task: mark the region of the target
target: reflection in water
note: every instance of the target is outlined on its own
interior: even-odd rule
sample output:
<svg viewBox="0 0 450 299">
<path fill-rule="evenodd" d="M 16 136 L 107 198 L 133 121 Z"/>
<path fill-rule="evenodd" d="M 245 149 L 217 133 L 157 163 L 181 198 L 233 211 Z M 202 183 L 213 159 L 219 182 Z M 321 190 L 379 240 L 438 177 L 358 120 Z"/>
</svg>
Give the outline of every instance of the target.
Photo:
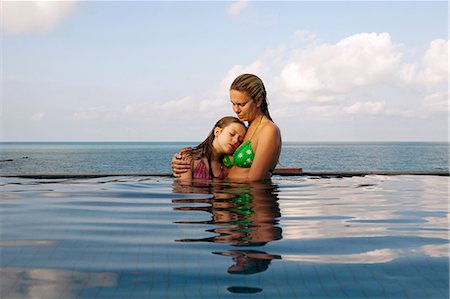
<svg viewBox="0 0 450 299">
<path fill-rule="evenodd" d="M 227 290 L 232 293 L 233 293 L 252 294 L 261 292 L 263 290 L 259 288 L 246 287 L 238 286 L 231 286 L 233 287 L 228 287 Z"/>
<path fill-rule="evenodd" d="M 4 268 L 0 269 L 1 281 L 1 298 L 15 298 L 19 299 L 34 298 L 44 298 L 48 299 L 59 298 L 75 298 L 79 297 L 74 292 L 77 290 L 104 287 L 102 288 L 116 286 L 118 274 L 109 272 L 80 272 L 68 270 L 50 269 L 34 269 L 12 268 Z"/>
<path fill-rule="evenodd" d="M 270 183 L 236 184 L 238 183 L 220 184 L 212 183 L 206 186 L 184 185 L 179 181 L 174 181 L 174 192 L 189 193 L 202 193 L 206 191 L 214 196 L 209 199 L 175 199 L 171 202 L 184 205 L 172 208 L 179 211 L 203 211 L 210 214 L 210 219 L 199 221 L 177 221 L 173 223 L 185 225 L 202 224 L 211 224 L 217 227 L 205 231 L 215 234 L 211 237 L 201 238 L 186 238 L 174 240 L 178 242 L 204 242 L 225 243 L 234 246 L 263 246 L 269 242 L 282 239 L 282 229 L 278 225 L 278 220 L 281 216 L 277 196 L 277 186 Z M 238 250 L 234 249 L 222 252 L 213 252 L 213 254 L 231 257 L 234 264 L 227 269 L 229 274 L 253 274 L 265 271 L 273 259 L 281 259 L 281 256 L 254 250 Z M 243 288 L 247 290 L 247 287 L 229 287 L 237 292 Z"/>
<path fill-rule="evenodd" d="M 215 254 L 226 256 L 231 256 L 234 264 L 228 268 L 228 273 L 233 274 L 253 274 L 265 271 L 268 267 L 272 259 L 281 259 L 281 256 L 277 255 L 272 255 L 261 251 L 249 250 L 230 250 L 225 252 L 212 252 Z"/>
<path fill-rule="evenodd" d="M 213 197 L 209 199 L 176 199 L 172 200 L 173 203 L 182 204 L 193 204 L 188 206 L 184 205 L 172 209 L 182 211 L 202 211 L 210 213 L 212 217 L 208 220 L 196 221 L 179 221 L 173 222 L 179 224 L 210 224 L 221 227 L 206 230 L 215 234 L 214 236 L 200 239 L 186 239 L 175 240 L 179 242 L 205 242 L 226 243 L 236 246 L 262 246 L 271 241 L 282 239 L 282 231 L 278 224 L 278 218 L 281 216 L 276 194 L 277 186 L 272 184 L 254 183 L 252 185 L 242 184 L 226 184 L 216 185 L 213 183 L 208 187 Z M 184 190 L 194 191 L 190 188 L 186 189 L 180 188 L 180 181 L 175 181 L 175 186 L 174 190 L 180 192 Z M 207 206 L 198 206 L 199 203 L 207 204 Z"/>
<path fill-rule="evenodd" d="M 55 244 L 55 241 L 49 240 L 9 240 L 7 241 L 0 241 L 0 247 L 7 247 L 26 246 L 50 246 Z"/>
</svg>

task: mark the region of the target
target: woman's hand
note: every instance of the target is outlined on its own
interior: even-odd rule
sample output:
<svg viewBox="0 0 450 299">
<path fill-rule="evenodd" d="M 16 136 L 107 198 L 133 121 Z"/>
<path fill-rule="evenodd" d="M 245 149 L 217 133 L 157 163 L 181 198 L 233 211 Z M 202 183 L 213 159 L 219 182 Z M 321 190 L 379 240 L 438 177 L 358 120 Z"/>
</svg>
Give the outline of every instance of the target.
<svg viewBox="0 0 450 299">
<path fill-rule="evenodd" d="M 184 173 L 188 172 L 191 168 L 191 163 L 192 159 L 190 157 L 188 158 L 183 158 L 183 156 L 179 153 L 175 153 L 177 154 L 174 154 L 171 161 L 173 176 L 178 177 L 179 177 Z"/>
</svg>

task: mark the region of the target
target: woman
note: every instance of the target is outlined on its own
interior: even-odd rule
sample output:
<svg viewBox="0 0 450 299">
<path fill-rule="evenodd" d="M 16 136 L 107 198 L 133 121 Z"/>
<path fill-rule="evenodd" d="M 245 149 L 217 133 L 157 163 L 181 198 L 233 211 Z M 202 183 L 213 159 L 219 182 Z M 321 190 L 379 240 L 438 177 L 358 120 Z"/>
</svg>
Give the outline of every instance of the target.
<svg viewBox="0 0 450 299">
<path fill-rule="evenodd" d="M 233 155 L 233 159 L 225 159 L 225 163 L 231 166 L 226 178 L 233 180 L 245 181 L 250 181 L 266 179 L 271 177 L 271 173 L 277 164 L 281 151 L 282 144 L 280 131 L 277 125 L 273 122 L 268 110 L 267 94 L 262 80 L 255 75 L 251 74 L 242 74 L 235 79 L 231 85 L 230 90 L 230 98 L 232 105 L 234 111 L 240 120 L 248 122 L 249 126 L 242 145 L 236 151 Z M 179 155 L 175 155 L 172 161 L 172 168 L 175 176 L 178 176 L 185 171 L 187 163 L 181 161 Z"/>
<path fill-rule="evenodd" d="M 223 167 L 222 160 L 225 155 L 233 153 L 237 147 L 241 144 L 246 132 L 245 126 L 238 118 L 229 116 L 222 118 L 216 123 L 206 139 L 200 144 L 193 148 L 185 148 L 180 153 L 184 161 L 190 162 L 190 168 L 185 172 L 181 174 L 180 179 L 192 179 L 190 178 L 201 179 L 224 178 L 226 174 L 226 170 Z"/>
</svg>

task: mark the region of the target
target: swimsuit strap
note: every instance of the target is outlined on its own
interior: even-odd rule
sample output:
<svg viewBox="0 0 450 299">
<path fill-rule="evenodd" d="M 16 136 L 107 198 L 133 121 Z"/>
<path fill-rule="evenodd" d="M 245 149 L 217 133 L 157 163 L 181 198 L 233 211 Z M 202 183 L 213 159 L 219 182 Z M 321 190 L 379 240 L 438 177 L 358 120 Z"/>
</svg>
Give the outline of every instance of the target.
<svg viewBox="0 0 450 299">
<path fill-rule="evenodd" d="M 209 171 L 211 178 L 214 178 L 214 174 L 212 168 L 210 158 L 208 158 L 207 161 L 208 161 Z"/>
<path fill-rule="evenodd" d="M 211 178 L 221 178 L 221 177 L 223 174 L 223 170 L 222 166 L 221 166 L 219 175 L 217 177 L 215 176 L 214 175 L 210 159 L 207 159 L 209 168 L 209 172 L 211 176 Z"/>
<path fill-rule="evenodd" d="M 249 140 L 251 140 L 254 134 L 257 130 L 262 121 L 262 120 L 264 116 L 263 114 L 262 117 L 261 117 L 257 126 L 253 132 Z"/>
</svg>

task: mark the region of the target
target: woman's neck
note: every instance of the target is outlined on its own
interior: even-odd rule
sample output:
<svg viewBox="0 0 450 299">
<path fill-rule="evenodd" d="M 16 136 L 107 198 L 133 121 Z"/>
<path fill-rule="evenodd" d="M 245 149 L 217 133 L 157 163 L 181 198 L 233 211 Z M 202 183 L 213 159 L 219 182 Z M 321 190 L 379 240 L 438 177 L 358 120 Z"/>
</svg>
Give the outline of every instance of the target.
<svg viewBox="0 0 450 299">
<path fill-rule="evenodd" d="M 259 123 L 259 122 L 264 116 L 265 115 L 261 112 L 260 112 L 256 114 L 254 118 L 250 123 L 250 121 L 248 122 L 249 126 L 249 129 L 251 125 L 255 123 Z"/>
</svg>

